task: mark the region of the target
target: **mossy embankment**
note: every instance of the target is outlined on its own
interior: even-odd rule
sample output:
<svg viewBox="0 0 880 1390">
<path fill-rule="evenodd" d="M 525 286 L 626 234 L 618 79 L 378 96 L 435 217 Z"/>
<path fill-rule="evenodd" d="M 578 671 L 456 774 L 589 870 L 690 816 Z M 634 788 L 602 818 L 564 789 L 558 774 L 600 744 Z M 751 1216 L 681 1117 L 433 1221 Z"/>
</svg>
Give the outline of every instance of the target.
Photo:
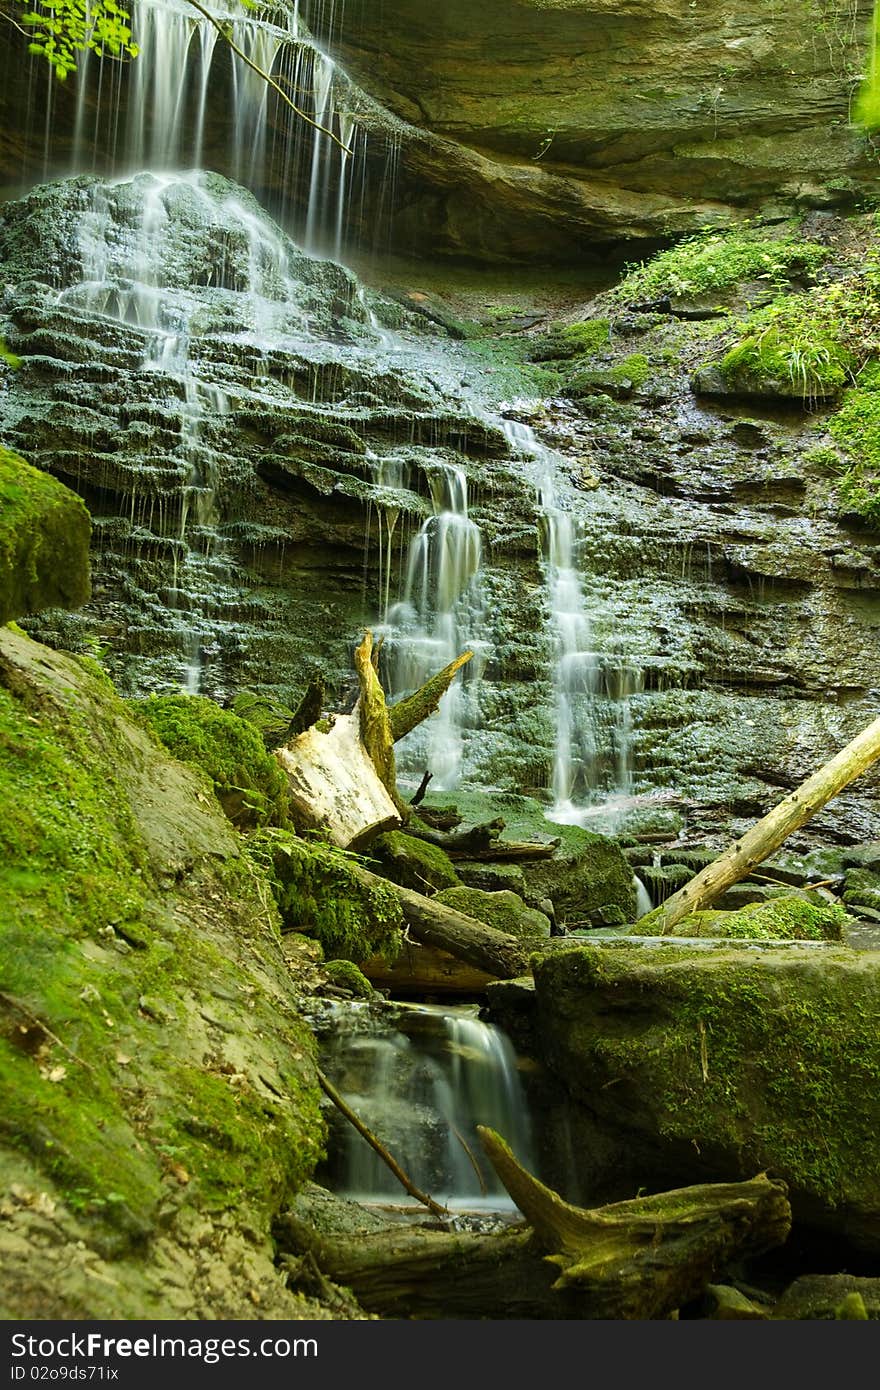
<svg viewBox="0 0 880 1390">
<path fill-rule="evenodd" d="M 296 1012 L 295 983 L 281 954 L 278 917 L 265 880 L 255 871 L 202 778 L 171 758 L 119 697 L 94 663 L 50 651 L 11 629 L 0 630 L 0 779 L 4 808 L 0 836 L 0 1165 L 15 1197 L 0 1241 L 9 1316 L 303 1316 L 301 1302 L 280 1284 L 271 1262 L 271 1220 L 312 1171 L 324 1143 L 311 1035 Z M 55 1281 L 60 1248 L 71 1254 L 64 1279 Z M 235 1262 L 248 1273 L 243 1283 L 229 1276 Z M 188 1273 L 169 1279 L 159 1272 L 174 1265 Z"/>
<path fill-rule="evenodd" d="M 87 601 L 90 592 L 88 555 L 91 526 L 89 514 L 80 498 L 53 478 L 32 467 L 14 453 L 0 445 L 0 623 L 51 607 L 73 608 Z"/>
</svg>

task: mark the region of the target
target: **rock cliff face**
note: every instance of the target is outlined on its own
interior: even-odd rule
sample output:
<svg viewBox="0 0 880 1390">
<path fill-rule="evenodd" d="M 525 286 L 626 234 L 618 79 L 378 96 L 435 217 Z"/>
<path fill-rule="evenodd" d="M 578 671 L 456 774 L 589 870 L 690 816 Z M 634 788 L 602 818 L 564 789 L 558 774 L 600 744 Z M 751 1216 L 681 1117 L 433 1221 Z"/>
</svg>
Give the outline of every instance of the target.
<svg viewBox="0 0 880 1390">
<path fill-rule="evenodd" d="M 863 140 L 847 124 L 854 78 L 862 68 L 870 3 L 838 5 L 816 0 L 730 6 L 721 0 L 554 0 L 489 0 L 481 6 L 459 0 L 428 8 L 417 0 L 389 0 L 382 6 L 355 0 L 333 33 L 334 46 L 354 78 L 423 136 L 404 137 L 398 234 L 411 239 L 428 236 L 437 250 L 479 257 L 562 256 L 595 244 L 635 237 L 657 238 L 712 222 L 845 201 L 873 179 Z"/>
<path fill-rule="evenodd" d="M 862 136 L 848 125 L 851 95 L 863 65 L 871 0 L 784 0 L 731 7 L 720 0 L 570 0 L 490 0 L 478 6 L 462 0 L 427 7 L 418 0 L 351 0 L 344 8 L 319 4 L 298 7 L 356 85 L 336 71 L 337 111 L 354 111 L 363 136 L 356 142 L 357 190 L 344 211 L 349 241 L 483 261 L 570 260 L 636 239 L 654 241 L 710 224 L 850 203 L 874 189 L 876 165 Z M 178 47 L 148 41 L 140 58 L 119 75 L 110 101 L 94 64 L 72 81 L 49 91 L 43 59 L 30 61 L 11 38 L 5 51 L 0 176 L 7 186 L 83 168 L 119 172 L 133 167 L 119 132 L 137 133 L 140 167 L 207 167 L 245 181 L 261 200 L 305 230 L 307 200 L 316 194 L 312 134 L 273 98 L 262 110 L 269 136 L 256 138 L 244 163 L 227 58 L 219 45 L 207 78 L 204 114 L 191 105 L 204 77 L 184 28 L 192 20 L 185 9 L 177 13 Z M 301 62 L 287 28 L 293 6 L 286 2 L 247 22 L 275 27 L 258 51 L 309 101 L 330 72 Z M 139 106 L 150 85 L 149 66 L 175 68 L 192 63 L 170 150 L 157 144 Z M 138 38 L 151 10 L 131 4 Z M 89 163 L 77 163 L 86 139 Z"/>
</svg>

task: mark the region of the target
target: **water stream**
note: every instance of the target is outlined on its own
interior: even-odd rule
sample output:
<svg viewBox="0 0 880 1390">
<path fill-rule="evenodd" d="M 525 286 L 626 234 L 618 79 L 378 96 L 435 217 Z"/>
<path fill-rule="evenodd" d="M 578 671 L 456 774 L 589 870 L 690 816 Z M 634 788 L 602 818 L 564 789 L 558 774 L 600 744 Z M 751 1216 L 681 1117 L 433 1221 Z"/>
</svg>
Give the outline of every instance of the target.
<svg viewBox="0 0 880 1390">
<path fill-rule="evenodd" d="M 475 1126 L 485 1125 L 500 1133 L 530 1172 L 536 1168 L 531 1124 L 512 1045 L 502 1030 L 478 1020 L 474 1009 L 415 1005 L 401 1008 L 394 1023 L 377 1023 L 363 1007 L 345 1010 L 326 1045 L 322 1065 L 348 1103 L 387 1147 L 414 1183 L 451 1210 L 510 1211 L 513 1205 L 483 1153 Z M 328 1180 L 337 1191 L 361 1201 L 397 1205 L 409 1202 L 397 1179 L 353 1127 L 336 1115 L 329 1117 L 336 1137 Z"/>
</svg>

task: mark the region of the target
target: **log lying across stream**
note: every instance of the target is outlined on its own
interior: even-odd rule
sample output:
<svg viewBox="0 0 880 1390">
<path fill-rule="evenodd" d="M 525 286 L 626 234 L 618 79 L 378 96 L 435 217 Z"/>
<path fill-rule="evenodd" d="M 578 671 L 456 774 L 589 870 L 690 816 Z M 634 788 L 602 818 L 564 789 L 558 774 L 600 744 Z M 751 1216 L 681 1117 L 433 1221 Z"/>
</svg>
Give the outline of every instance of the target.
<svg viewBox="0 0 880 1390">
<path fill-rule="evenodd" d="M 663 1319 L 698 1297 L 728 1264 L 746 1255 L 759 1253 L 785 1242 L 791 1223 L 785 1185 L 762 1174 L 747 1182 L 699 1185 L 588 1210 L 570 1205 L 522 1168 L 500 1136 L 481 1128 L 480 1137 L 493 1166 L 529 1224 L 498 1234 L 477 1234 L 416 1227 L 352 1235 L 320 1236 L 293 1216 L 285 1219 L 278 1236 L 297 1253 L 310 1253 L 327 1277 L 350 1288 L 366 1310 L 395 1317 L 529 1319 Z"/>
</svg>

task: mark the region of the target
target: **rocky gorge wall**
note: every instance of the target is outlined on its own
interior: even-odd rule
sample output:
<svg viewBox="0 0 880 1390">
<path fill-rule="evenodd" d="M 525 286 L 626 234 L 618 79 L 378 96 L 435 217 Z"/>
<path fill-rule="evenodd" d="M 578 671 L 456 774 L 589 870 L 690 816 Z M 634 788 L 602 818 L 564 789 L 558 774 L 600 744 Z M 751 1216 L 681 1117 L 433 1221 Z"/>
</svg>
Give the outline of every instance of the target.
<svg viewBox="0 0 880 1390">
<path fill-rule="evenodd" d="M 345 212 L 349 243 L 482 261 L 572 260 L 636 240 L 650 241 L 754 216 L 784 216 L 813 207 L 845 207 L 874 195 L 874 163 L 868 141 L 849 125 L 851 97 L 865 67 L 871 6 L 867 0 L 784 0 L 728 7 L 719 0 L 627 0 L 494 0 L 476 8 L 463 0 L 428 9 L 414 0 L 329 5 L 323 2 L 297 8 L 336 61 L 337 110 L 352 113 L 359 130 L 357 175 Z M 132 168 L 125 131 L 140 122 L 143 164 L 149 163 L 150 133 L 134 108 L 139 98 L 137 63 L 103 78 L 93 62 L 75 83 L 49 85 L 42 58 L 28 60 L 11 35 L 5 53 L 0 179 L 10 189 L 70 171 L 127 172 Z M 199 149 L 170 162 L 177 167 L 195 163 L 247 182 L 262 202 L 305 231 L 305 205 L 314 189 L 315 139 L 273 98 L 266 107 L 265 156 L 242 168 L 228 63 L 220 52 L 212 60 L 204 121 L 187 106 L 206 77 L 194 54 L 180 127 L 199 136 Z M 324 78 L 287 57 L 289 37 L 271 59 L 307 103 Z M 264 7 L 255 22 L 287 29 L 293 6 L 287 3 Z M 133 0 L 134 34 L 152 11 L 148 0 Z M 180 64 L 181 54 L 149 50 L 143 61 Z"/>
<path fill-rule="evenodd" d="M 601 344 L 574 385 L 522 358 L 543 353 L 542 318 L 497 318 L 464 341 L 363 286 L 341 267 L 303 257 L 235 186 L 210 176 L 160 185 L 146 177 L 112 187 L 85 178 L 48 186 L 5 210 L 0 235 L 7 276 L 2 327 L 15 365 L 5 364 L 0 410 L 5 438 L 30 460 L 81 492 L 94 517 L 93 596 L 78 612 L 44 615 L 28 624 L 35 635 L 72 649 L 98 651 L 124 692 L 193 688 L 226 702 L 245 686 L 295 703 L 313 675 L 323 676 L 333 706 L 345 702 L 352 647 L 364 624 L 381 622 L 385 597 L 402 598 L 416 538 L 436 508 L 436 481 L 451 467 L 461 470 L 484 551 L 466 639 L 479 645 L 461 710 L 464 781 L 548 798 L 557 737 L 553 670 L 556 638 L 544 562 L 546 513 L 537 503 L 535 462 L 501 414 L 527 419 L 549 447 L 562 515 L 570 517 L 593 653 L 580 707 L 598 729 L 597 786 L 614 789 L 625 733 L 631 793 L 673 800 L 648 809 L 648 823 L 703 832 L 748 824 L 876 717 L 880 610 L 876 535 L 861 517 L 841 514 L 834 482 L 811 457 L 823 442 L 830 404 L 695 394 L 690 380 L 732 332 L 737 307 L 642 314 L 606 295 L 590 306 Z M 875 774 L 869 772 L 814 822 L 810 834 L 850 844 L 877 835 Z M 124 279 L 143 232 L 144 207 L 161 191 L 164 328 L 149 318 L 158 289 Z M 497 397 L 518 384 L 549 398 L 505 405 Z M 848 224 L 818 219 L 812 233 L 846 242 Z M 82 257 L 93 255 L 97 226 L 102 281 L 89 280 Z M 524 338 L 519 322 L 538 321 Z"/>
</svg>

